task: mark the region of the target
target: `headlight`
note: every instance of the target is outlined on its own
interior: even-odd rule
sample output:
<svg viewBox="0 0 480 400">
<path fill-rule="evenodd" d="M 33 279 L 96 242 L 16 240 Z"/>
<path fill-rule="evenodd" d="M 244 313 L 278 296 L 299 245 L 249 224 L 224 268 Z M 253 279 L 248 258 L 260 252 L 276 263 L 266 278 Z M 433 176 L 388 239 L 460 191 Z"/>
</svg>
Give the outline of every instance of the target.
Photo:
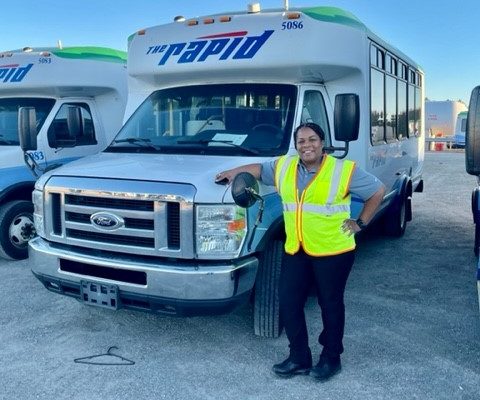
<svg viewBox="0 0 480 400">
<path fill-rule="evenodd" d="M 247 230 L 246 213 L 244 209 L 234 205 L 200 205 L 196 207 L 196 247 L 198 258 L 210 258 L 227 259 L 237 257 L 244 241 Z"/>
<path fill-rule="evenodd" d="M 37 235 L 45 237 L 44 221 L 43 216 L 43 192 L 39 190 L 34 190 L 32 194 L 32 200 L 34 207 L 34 211 L 33 215 L 34 223 Z"/>
</svg>

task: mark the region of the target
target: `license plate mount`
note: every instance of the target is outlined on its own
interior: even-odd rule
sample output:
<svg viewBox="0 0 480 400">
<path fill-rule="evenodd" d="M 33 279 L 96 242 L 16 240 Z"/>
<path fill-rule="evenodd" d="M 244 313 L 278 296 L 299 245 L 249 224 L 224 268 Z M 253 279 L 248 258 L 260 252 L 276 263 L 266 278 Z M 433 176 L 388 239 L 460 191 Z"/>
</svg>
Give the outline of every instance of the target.
<svg viewBox="0 0 480 400">
<path fill-rule="evenodd" d="M 119 303 L 118 298 L 118 288 L 116 285 L 112 285 L 106 284 L 87 281 L 81 281 L 81 299 L 84 303 L 89 305 L 111 309 L 117 310 Z"/>
</svg>

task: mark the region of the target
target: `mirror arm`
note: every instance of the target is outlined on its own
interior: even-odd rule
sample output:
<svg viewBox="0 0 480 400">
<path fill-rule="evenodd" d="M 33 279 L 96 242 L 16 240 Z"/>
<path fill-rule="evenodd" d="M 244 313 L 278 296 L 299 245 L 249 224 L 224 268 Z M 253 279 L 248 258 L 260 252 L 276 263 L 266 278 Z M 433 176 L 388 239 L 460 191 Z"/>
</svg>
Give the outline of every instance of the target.
<svg viewBox="0 0 480 400">
<path fill-rule="evenodd" d="M 30 170 L 34 176 L 36 178 L 40 177 L 39 176 L 36 171 L 36 169 L 42 171 L 42 170 L 31 154 L 27 152 L 24 152 L 24 161 L 27 166 Z"/>
<path fill-rule="evenodd" d="M 340 147 L 330 146 L 324 147 L 324 151 L 331 153 L 335 152 L 336 151 L 343 151 L 343 154 L 340 155 L 335 158 L 341 159 L 345 158 L 348 153 L 349 149 L 349 142 L 345 142 L 345 146 L 344 147 Z"/>
</svg>

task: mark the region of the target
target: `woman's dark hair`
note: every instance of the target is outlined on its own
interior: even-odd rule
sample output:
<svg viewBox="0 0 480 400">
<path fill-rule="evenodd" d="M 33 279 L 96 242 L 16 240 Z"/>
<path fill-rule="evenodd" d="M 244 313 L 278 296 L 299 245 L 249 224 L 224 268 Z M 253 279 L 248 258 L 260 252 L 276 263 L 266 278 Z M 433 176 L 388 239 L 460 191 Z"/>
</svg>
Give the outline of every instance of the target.
<svg viewBox="0 0 480 400">
<path fill-rule="evenodd" d="M 315 132 L 323 142 L 325 139 L 325 134 L 323 130 L 319 125 L 314 123 L 308 122 L 309 123 L 304 123 L 300 125 L 295 129 L 294 134 L 294 141 L 295 147 L 296 149 L 297 136 L 300 129 L 305 128 L 309 128 Z"/>
</svg>

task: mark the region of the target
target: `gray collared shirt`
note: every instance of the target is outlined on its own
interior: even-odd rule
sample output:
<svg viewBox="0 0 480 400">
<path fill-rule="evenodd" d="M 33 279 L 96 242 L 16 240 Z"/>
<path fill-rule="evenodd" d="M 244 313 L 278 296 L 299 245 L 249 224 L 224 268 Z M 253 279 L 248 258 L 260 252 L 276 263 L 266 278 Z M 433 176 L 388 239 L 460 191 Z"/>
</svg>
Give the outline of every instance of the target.
<svg viewBox="0 0 480 400">
<path fill-rule="evenodd" d="M 350 183 L 349 192 L 354 195 L 365 201 L 367 200 L 380 189 L 383 184 L 380 180 L 373 175 L 356 166 L 355 167 Z M 299 196 L 316 174 L 317 170 L 308 171 L 304 164 L 300 160 L 297 170 L 297 181 Z M 274 171 L 276 159 L 274 160 L 267 161 L 261 164 L 261 181 L 266 185 L 271 186 L 275 185 Z"/>
</svg>

